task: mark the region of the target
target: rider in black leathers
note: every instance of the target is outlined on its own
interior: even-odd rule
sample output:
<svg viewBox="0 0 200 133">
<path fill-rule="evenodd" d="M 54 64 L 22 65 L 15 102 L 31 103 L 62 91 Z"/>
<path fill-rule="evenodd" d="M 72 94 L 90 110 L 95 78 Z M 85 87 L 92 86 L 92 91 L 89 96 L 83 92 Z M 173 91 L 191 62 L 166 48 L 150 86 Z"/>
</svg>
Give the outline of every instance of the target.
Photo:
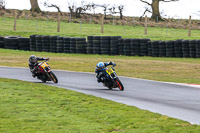
<svg viewBox="0 0 200 133">
<path fill-rule="evenodd" d="M 104 76 L 103 72 L 104 72 L 106 67 L 110 65 L 116 66 L 117 65 L 113 62 L 112 61 L 108 62 L 103 62 L 105 63 L 101 62 L 97 63 L 95 70 L 95 72 L 97 75 L 96 74 L 97 81 L 98 83 L 103 82 L 102 76 L 103 77 Z"/>
<path fill-rule="evenodd" d="M 29 66 L 31 73 L 32 71 L 32 76 L 35 77 L 37 76 L 38 62 L 38 61 L 49 60 L 49 58 L 37 57 L 35 55 L 31 55 L 29 58 Z"/>
</svg>

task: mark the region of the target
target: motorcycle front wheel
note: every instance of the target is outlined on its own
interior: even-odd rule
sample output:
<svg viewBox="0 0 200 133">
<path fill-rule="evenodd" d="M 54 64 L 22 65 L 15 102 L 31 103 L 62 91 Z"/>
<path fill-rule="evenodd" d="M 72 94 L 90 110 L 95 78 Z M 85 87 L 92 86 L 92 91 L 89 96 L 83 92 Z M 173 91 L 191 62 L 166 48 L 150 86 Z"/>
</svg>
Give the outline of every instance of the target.
<svg viewBox="0 0 200 133">
<path fill-rule="evenodd" d="M 124 90 L 124 87 L 122 83 L 119 79 L 120 78 L 116 78 L 115 81 L 117 84 L 119 89 L 122 91 Z"/>
<path fill-rule="evenodd" d="M 51 71 L 49 74 L 51 79 L 54 83 L 58 83 L 58 80 L 55 74 Z"/>
</svg>

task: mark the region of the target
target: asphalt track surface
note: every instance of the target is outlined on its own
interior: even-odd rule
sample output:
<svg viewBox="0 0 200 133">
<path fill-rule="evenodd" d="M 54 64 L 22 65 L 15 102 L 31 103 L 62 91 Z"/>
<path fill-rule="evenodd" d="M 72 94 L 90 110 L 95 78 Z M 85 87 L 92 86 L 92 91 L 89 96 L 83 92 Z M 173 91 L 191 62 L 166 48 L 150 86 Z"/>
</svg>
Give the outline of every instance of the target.
<svg viewBox="0 0 200 133">
<path fill-rule="evenodd" d="M 58 84 L 54 84 L 53 82 L 48 82 L 44 84 L 61 87 L 68 89 L 87 94 L 92 95 L 117 102 L 137 107 L 141 109 L 147 110 L 183 120 L 187 121 L 193 124 L 200 124 L 200 88 L 193 87 L 175 84 L 166 83 L 154 81 L 139 79 L 124 77 L 120 77 L 120 79 L 124 85 L 125 89 L 124 91 L 120 91 L 116 88 L 117 89 L 110 90 L 105 87 L 101 84 L 96 82 L 95 74 L 89 73 L 80 72 L 60 71 L 52 70 L 58 78 Z M 5 78 L 16 79 L 26 81 L 41 83 L 41 81 L 37 79 L 32 77 L 29 69 L 23 68 L 18 68 L 0 67 L 0 77 Z"/>
</svg>

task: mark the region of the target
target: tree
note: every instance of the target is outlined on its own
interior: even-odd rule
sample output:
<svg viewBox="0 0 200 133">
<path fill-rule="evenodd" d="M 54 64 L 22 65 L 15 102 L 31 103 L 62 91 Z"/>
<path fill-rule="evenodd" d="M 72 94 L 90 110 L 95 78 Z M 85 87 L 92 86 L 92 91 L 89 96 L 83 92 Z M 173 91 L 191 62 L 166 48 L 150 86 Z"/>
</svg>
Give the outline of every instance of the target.
<svg viewBox="0 0 200 133">
<path fill-rule="evenodd" d="M 162 20 L 162 18 L 160 14 L 159 6 L 160 2 L 175 2 L 180 0 L 152 0 L 152 3 L 150 3 L 145 0 L 139 0 L 142 2 L 150 6 L 152 11 L 150 11 L 150 10 L 146 8 L 145 13 L 148 11 L 148 12 L 152 12 L 152 14 L 151 18 L 155 20 L 158 19 L 158 20 Z"/>
<path fill-rule="evenodd" d="M 31 5 L 31 9 L 30 10 L 34 12 L 41 12 L 41 10 L 38 5 L 38 0 L 30 0 Z"/>
<path fill-rule="evenodd" d="M 60 11 L 61 13 L 60 7 L 54 4 L 48 4 L 47 1 L 44 3 L 44 6 L 49 7 L 53 7 L 57 9 L 59 13 Z"/>
<path fill-rule="evenodd" d="M 123 15 L 124 5 L 119 5 L 121 6 L 118 6 L 120 17 L 121 21 L 123 19 Z"/>
<path fill-rule="evenodd" d="M 104 18 L 105 20 L 107 16 L 107 12 L 109 4 L 104 4 L 99 6 L 103 8 L 104 16 Z"/>
<path fill-rule="evenodd" d="M 6 6 L 5 0 L 0 0 L 0 9 L 5 9 L 5 4 Z"/>
<path fill-rule="evenodd" d="M 78 5 L 75 3 L 68 3 L 68 6 L 71 16 L 76 18 L 80 18 L 82 16 L 80 15 L 84 13 L 88 10 L 91 10 L 93 4 L 89 4 L 91 3 L 87 4 L 84 0 L 83 2 L 82 0 L 80 5 Z"/>
</svg>

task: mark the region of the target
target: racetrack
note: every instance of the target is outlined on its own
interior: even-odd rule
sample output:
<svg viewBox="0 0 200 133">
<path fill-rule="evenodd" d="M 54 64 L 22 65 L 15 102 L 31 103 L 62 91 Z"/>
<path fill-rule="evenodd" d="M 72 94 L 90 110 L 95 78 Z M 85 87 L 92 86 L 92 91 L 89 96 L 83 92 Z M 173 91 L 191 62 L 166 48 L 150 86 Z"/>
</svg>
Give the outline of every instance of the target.
<svg viewBox="0 0 200 133">
<path fill-rule="evenodd" d="M 180 119 L 187 121 L 193 124 L 200 124 L 200 88 L 191 87 L 182 85 L 166 83 L 159 82 L 125 77 L 120 77 L 120 79 L 124 85 L 125 89 L 124 91 L 120 91 L 117 89 L 110 90 L 104 87 L 103 85 L 96 82 L 95 74 L 89 73 L 78 72 L 62 71 L 58 71 L 54 70 L 53 72 L 55 73 L 59 81 L 57 85 L 52 82 L 48 82 L 44 84 L 56 86 L 92 95 L 103 98 L 133 106 L 143 109 Z M 23 68 L 18 68 L 0 67 L 0 77 L 5 78 L 15 79 L 32 82 L 41 83 L 41 81 L 33 78 L 30 73 L 29 69 Z"/>
</svg>

